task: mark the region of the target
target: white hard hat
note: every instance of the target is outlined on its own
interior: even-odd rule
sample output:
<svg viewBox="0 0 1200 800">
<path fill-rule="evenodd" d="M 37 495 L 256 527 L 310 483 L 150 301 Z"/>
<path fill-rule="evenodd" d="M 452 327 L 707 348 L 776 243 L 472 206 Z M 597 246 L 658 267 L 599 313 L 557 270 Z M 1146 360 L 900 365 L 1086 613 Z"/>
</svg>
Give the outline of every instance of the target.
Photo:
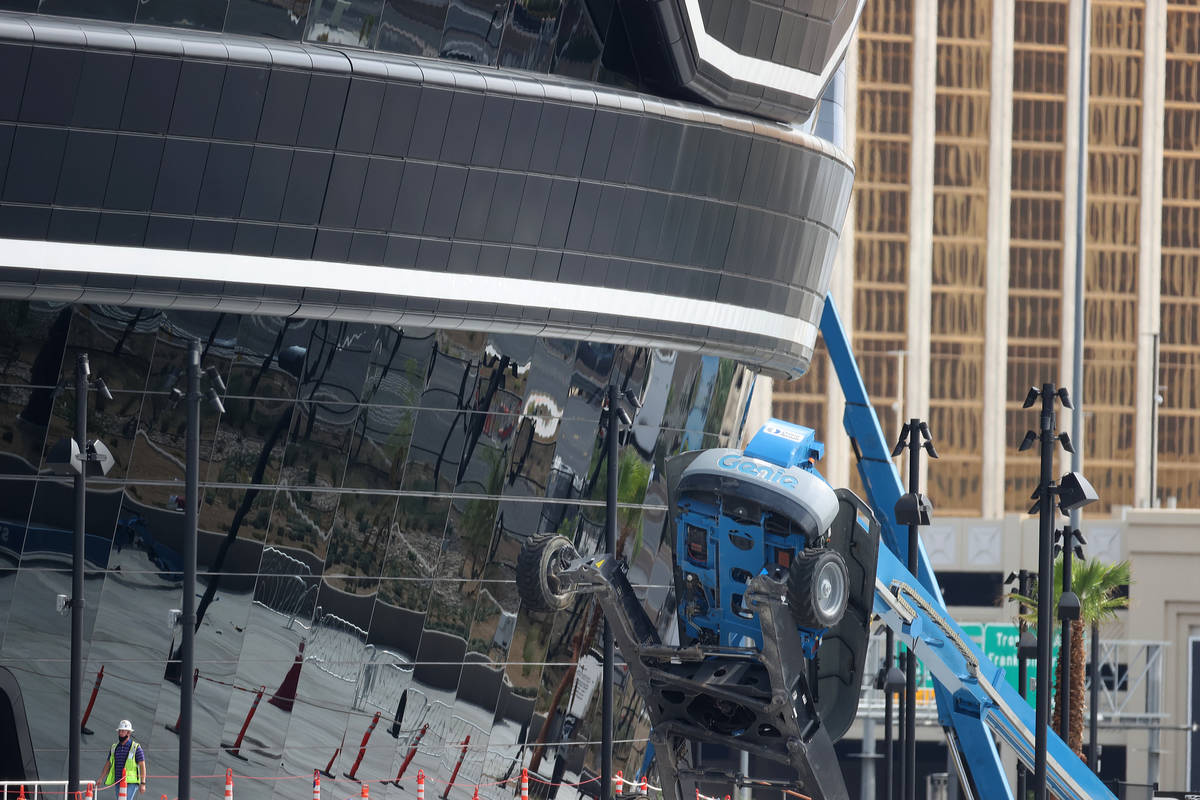
<svg viewBox="0 0 1200 800">
<path fill-rule="evenodd" d="M 126 719 L 127 720 L 121 720 L 117 727 L 116 731 L 133 731 L 133 727 L 130 721 Z"/>
</svg>

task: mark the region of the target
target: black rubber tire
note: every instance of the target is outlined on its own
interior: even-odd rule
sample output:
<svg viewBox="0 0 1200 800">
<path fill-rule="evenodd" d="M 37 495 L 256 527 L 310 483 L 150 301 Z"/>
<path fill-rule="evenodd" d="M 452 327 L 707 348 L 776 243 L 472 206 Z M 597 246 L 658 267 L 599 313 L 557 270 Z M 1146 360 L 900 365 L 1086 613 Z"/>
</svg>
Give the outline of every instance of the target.
<svg viewBox="0 0 1200 800">
<path fill-rule="evenodd" d="M 517 560 L 516 579 L 518 592 L 524 606 L 531 611 L 560 611 L 566 609 L 571 603 L 574 593 L 573 589 L 561 585 L 556 575 L 565 562 L 576 555 L 573 544 L 561 535 L 545 533 L 527 539 L 523 545 Z"/>
<path fill-rule="evenodd" d="M 841 553 L 826 549 L 805 550 L 793 558 L 789 571 L 787 598 L 794 620 L 799 627 L 814 629 L 831 628 L 840 621 L 846 610 L 849 594 L 849 579 L 847 567 Z M 840 597 L 829 597 L 829 593 L 836 593 Z"/>
</svg>

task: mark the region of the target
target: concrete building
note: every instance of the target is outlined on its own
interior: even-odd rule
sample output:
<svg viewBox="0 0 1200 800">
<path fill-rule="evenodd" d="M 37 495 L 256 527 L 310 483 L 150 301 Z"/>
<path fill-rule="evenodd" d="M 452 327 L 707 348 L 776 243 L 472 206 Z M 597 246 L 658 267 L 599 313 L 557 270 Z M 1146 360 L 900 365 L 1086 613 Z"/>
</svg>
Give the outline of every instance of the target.
<svg viewBox="0 0 1200 800">
<path fill-rule="evenodd" d="M 861 369 L 887 436 L 908 416 L 928 419 L 941 455 L 922 482 L 935 505 L 936 523 L 925 539 L 958 619 L 1009 623 L 1013 609 L 992 607 L 1004 575 L 1037 564 L 1024 517 L 1037 477 L 1037 451 L 1016 448 L 1037 417 L 1020 407 L 1029 387 L 1048 381 L 1071 385 L 1077 248 L 1083 241 L 1084 316 L 1083 469 L 1102 499 L 1086 510 L 1083 528 L 1091 557 L 1132 559 L 1131 611 L 1103 634 L 1109 640 L 1169 642 L 1162 663 L 1164 725 L 1190 725 L 1185 688 L 1194 684 L 1188 644 L 1191 623 L 1179 622 L 1196 595 L 1192 580 L 1160 580 L 1161 546 L 1187 564 L 1197 548 L 1181 532 L 1195 516 L 1151 508 L 1200 508 L 1197 288 L 1200 209 L 1196 178 L 1200 112 L 1200 9 L 1191 3 L 1088 0 L 1054 0 L 935 2 L 868 1 L 848 63 L 848 123 L 858 175 L 832 287 L 853 335 Z M 773 412 L 830 431 L 825 469 L 835 483 L 859 486 L 848 441 L 840 434 L 841 396 L 821 356 L 803 379 L 775 385 Z M 1185 734 L 1165 728 L 1156 762 L 1142 727 L 1124 733 L 1105 729 L 1112 773 L 1139 782 L 1156 773 L 1165 788 L 1200 787 L 1187 770 Z M 1086 82 L 1079 57 L 1083 29 L 1090 47 Z M 1086 153 L 1077 146 L 1081 124 L 1086 127 Z M 1060 428 L 1070 430 L 1070 412 L 1061 413 Z M 1083 190 L 1084 217 L 1075 212 Z"/>
</svg>

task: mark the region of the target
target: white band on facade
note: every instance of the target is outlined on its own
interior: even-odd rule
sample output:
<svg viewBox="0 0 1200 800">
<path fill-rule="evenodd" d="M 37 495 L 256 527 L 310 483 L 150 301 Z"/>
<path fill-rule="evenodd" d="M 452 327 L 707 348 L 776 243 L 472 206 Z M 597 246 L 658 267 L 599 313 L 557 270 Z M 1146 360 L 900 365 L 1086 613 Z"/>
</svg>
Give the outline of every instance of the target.
<svg viewBox="0 0 1200 800">
<path fill-rule="evenodd" d="M 23 269 L 42 269 L 85 274 L 93 273 L 178 280 L 200 280 L 372 293 L 395 296 L 523 306 L 630 317 L 712 327 L 789 341 L 812 349 L 815 344 L 817 327 L 805 320 L 760 310 L 713 301 L 621 289 L 505 277 L 485 276 L 416 269 L 258 256 L 31 240 L 0 239 L 0 266 Z"/>
</svg>

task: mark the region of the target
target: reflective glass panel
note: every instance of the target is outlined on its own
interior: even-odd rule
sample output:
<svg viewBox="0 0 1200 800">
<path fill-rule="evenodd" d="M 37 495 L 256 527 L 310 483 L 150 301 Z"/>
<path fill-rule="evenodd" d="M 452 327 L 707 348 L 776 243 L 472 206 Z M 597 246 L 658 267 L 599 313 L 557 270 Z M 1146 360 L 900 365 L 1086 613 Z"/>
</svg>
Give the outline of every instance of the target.
<svg viewBox="0 0 1200 800">
<path fill-rule="evenodd" d="M 315 0 L 310 10 L 310 22 L 306 37 L 308 41 L 372 48 L 379 31 L 383 0 Z"/>
</svg>

